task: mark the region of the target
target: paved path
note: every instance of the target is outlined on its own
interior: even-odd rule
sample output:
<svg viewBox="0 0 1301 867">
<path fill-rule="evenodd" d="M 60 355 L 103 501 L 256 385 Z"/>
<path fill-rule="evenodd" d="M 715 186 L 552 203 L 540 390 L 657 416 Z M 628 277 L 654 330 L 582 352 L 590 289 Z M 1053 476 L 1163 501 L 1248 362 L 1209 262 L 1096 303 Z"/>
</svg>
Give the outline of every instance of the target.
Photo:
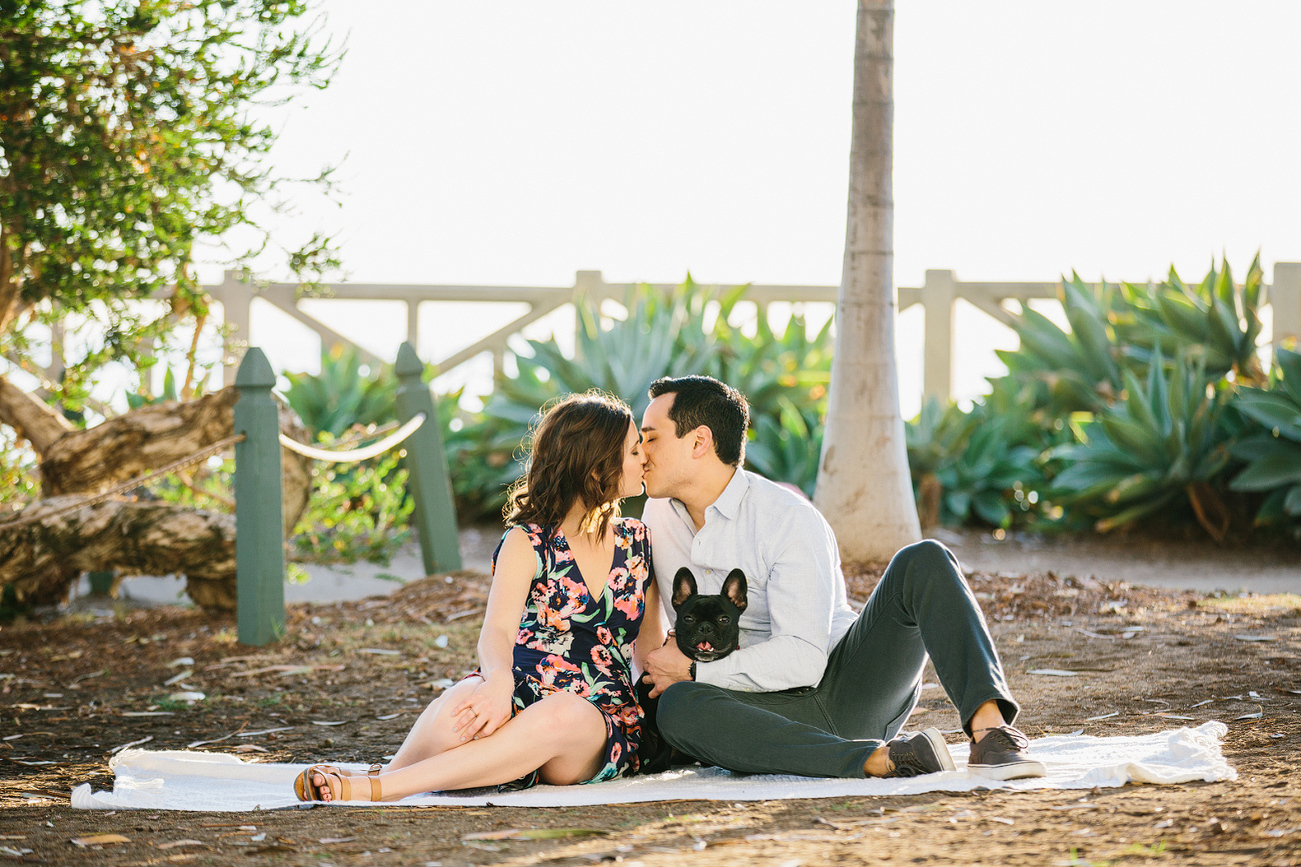
<svg viewBox="0 0 1301 867">
<path fill-rule="evenodd" d="M 1001 542 L 986 532 L 939 530 L 929 533 L 953 549 L 966 568 L 979 571 L 1029 573 L 1051 571 L 1063 576 L 1093 577 L 1105 581 L 1123 580 L 1129 583 L 1210 592 L 1217 590 L 1301 594 L 1301 555 L 1296 548 L 1228 550 L 1207 541 L 1161 541 L 1127 539 L 1121 536 L 1054 539 L 1013 534 Z M 403 547 L 388 566 L 366 563 L 343 566 L 307 566 L 311 579 L 304 584 L 286 584 L 287 602 L 350 600 L 390 593 L 404 582 L 425 576 L 418 547 L 414 542 Z M 125 600 L 145 604 L 188 604 L 182 581 L 175 578 L 141 578 L 124 579 L 120 593 Z M 491 555 L 500 536 L 494 529 L 468 528 L 461 533 L 463 567 L 488 573 Z M 76 596 L 83 597 L 89 593 L 88 582 L 83 578 Z"/>
<path fill-rule="evenodd" d="M 1092 577 L 1106 581 L 1123 580 L 1133 584 L 1210 592 L 1217 590 L 1233 592 L 1244 590 L 1260 594 L 1283 593 L 1301 594 L 1301 548 L 1265 548 L 1236 549 L 1217 546 L 1208 539 L 1154 541 L 1113 536 L 1095 536 L 1076 539 L 1054 539 L 1013 534 L 1000 542 L 987 533 L 940 531 L 931 534 L 951 547 L 967 569 L 994 572 L 1043 572 L 1051 570 L 1062 576 Z"/>
</svg>

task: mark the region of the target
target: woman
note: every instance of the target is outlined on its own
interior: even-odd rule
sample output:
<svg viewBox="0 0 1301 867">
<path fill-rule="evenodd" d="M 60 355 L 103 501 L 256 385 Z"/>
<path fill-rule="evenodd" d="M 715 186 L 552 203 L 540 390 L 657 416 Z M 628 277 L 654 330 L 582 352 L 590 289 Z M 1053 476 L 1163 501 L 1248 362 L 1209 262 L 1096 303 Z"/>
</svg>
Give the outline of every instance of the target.
<svg viewBox="0 0 1301 867">
<path fill-rule="evenodd" d="M 642 493 L 643 465 L 640 436 L 628 405 L 596 392 L 568 397 L 546 411 L 535 433 L 527 473 L 510 494 L 505 512 L 508 529 L 493 556 L 493 581 L 478 646 L 479 668 L 426 707 L 389 765 L 375 765 L 364 777 L 324 765 L 312 766 L 294 781 L 299 800 L 397 800 L 416 793 L 505 784 L 570 784 L 610 779 L 636 770 L 642 713 L 633 692 L 633 654 L 640 669 L 645 654 L 663 640 L 646 530 L 639 520 L 619 518 L 620 499 Z"/>
</svg>

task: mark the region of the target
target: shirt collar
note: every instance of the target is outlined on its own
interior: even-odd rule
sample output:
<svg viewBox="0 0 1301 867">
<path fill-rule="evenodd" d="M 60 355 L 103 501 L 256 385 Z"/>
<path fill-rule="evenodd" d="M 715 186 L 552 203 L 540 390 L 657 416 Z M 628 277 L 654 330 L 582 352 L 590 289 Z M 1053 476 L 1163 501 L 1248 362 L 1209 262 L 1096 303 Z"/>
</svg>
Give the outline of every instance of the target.
<svg viewBox="0 0 1301 867">
<path fill-rule="evenodd" d="M 733 476 L 724 490 L 712 505 L 724 518 L 734 519 L 738 514 L 742 500 L 750 488 L 750 484 L 744 470 L 738 467 Z"/>
</svg>

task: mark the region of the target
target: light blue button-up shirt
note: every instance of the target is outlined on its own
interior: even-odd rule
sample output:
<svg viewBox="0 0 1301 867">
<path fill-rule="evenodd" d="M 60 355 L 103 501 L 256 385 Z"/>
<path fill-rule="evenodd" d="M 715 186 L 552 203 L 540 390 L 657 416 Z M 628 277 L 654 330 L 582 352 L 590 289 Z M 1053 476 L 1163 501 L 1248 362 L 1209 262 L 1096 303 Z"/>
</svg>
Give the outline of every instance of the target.
<svg viewBox="0 0 1301 867">
<path fill-rule="evenodd" d="M 705 510 L 705 523 L 698 532 L 684 504 L 669 498 L 647 500 L 642 519 L 650 529 L 653 561 L 659 591 L 670 623 L 675 620 L 671 605 L 673 579 L 680 566 L 692 569 L 701 594 L 718 594 L 730 569 L 742 568 L 748 581 L 748 605 L 740 618 L 740 649 L 720 660 L 697 664 L 697 681 L 739 691 L 775 691 L 818 684 L 830 653 L 857 617 L 848 602 L 837 546 L 831 528 L 816 508 L 799 494 L 748 471 L 738 470 L 717 500 Z"/>
</svg>

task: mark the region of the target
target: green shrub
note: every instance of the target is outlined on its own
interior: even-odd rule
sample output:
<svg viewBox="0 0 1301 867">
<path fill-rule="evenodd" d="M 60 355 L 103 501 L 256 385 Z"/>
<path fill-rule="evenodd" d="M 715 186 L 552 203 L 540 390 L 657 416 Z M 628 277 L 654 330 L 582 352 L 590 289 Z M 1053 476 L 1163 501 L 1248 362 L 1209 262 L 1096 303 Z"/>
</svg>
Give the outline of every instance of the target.
<svg viewBox="0 0 1301 867">
<path fill-rule="evenodd" d="M 1265 498 L 1256 514 L 1256 523 L 1260 526 L 1291 524 L 1293 535 L 1301 535 L 1301 354 L 1280 349 L 1277 354 L 1277 371 L 1268 388 L 1244 388 L 1239 390 L 1233 405 L 1237 410 L 1260 426 L 1259 432 L 1244 437 L 1232 446 L 1233 455 L 1247 464 L 1230 482 L 1231 490 L 1263 493 Z"/>
<path fill-rule="evenodd" d="M 923 526 L 963 524 L 976 520 L 1001 528 L 1039 516 L 1043 506 L 1040 499 L 1043 477 L 1036 464 L 1041 449 L 1016 441 L 1019 415 L 995 413 L 988 404 L 976 404 L 969 413 L 952 403 L 946 405 L 930 397 L 917 417 L 906 424 L 905 433 L 913 488 Z"/>
<path fill-rule="evenodd" d="M 384 365 L 375 371 L 364 365 L 356 348 L 335 344 L 322 352 L 320 373 L 284 373 L 289 385 L 284 394 L 285 400 L 315 438 L 324 432 L 336 439 L 355 426 L 383 425 L 394 420 L 397 382 L 390 365 Z"/>
<path fill-rule="evenodd" d="M 1217 270 L 1214 266 L 1198 286 L 1187 286 L 1172 268 L 1166 281 L 1149 287 L 1145 284 L 1122 284 L 1121 293 L 1125 303 L 1117 312 L 1115 331 L 1126 355 L 1136 363 L 1146 365 L 1157 348 L 1169 358 L 1180 351 L 1202 360 L 1209 378 L 1217 381 L 1232 372 L 1236 383 L 1261 384 L 1265 378 L 1257 347 L 1262 328 L 1260 310 L 1263 300 L 1263 273 L 1258 254 L 1249 267 L 1241 287 L 1236 287 L 1227 260 Z"/>
<path fill-rule="evenodd" d="M 749 467 L 775 480 L 792 483 L 810 494 L 816 478 L 832 351 L 829 325 L 809 337 L 805 318 L 793 315 L 782 330 L 775 332 L 761 315 L 753 339 L 727 323 L 737 303 L 744 299 L 746 286 L 723 291 L 701 286 L 689 279 L 666 294 L 645 284 L 631 287 L 623 299 L 626 318 L 602 321 L 591 304 L 577 303 L 579 327 L 573 356 L 565 355 L 553 341 L 528 340 L 528 354 L 518 355 L 515 375 L 499 375 L 483 412 L 471 431 L 482 445 L 462 455 L 492 469 L 496 492 L 491 502 L 499 511 L 506 487 L 522 472 L 520 444 L 525 440 L 540 408 L 558 396 L 597 388 L 627 400 L 639 420 L 649 402 L 648 386 L 661 376 L 711 375 L 740 389 L 750 402 L 753 428 L 747 448 Z"/>
<path fill-rule="evenodd" d="M 410 535 L 408 519 L 415 503 L 407 492 L 408 470 L 399 466 L 400 458 L 397 450 L 392 450 L 372 460 L 349 466 L 346 472 L 339 472 L 338 466 L 316 461 L 313 468 L 314 487 L 311 499 L 290 540 L 292 559 L 299 561 L 352 563 L 361 560 L 386 564 L 394 552 Z M 320 441 L 327 444 L 332 440 L 325 434 Z"/>
<path fill-rule="evenodd" d="M 1059 446 L 1049 451 L 1049 458 L 1065 462 L 1065 467 L 1052 481 L 1051 495 L 1068 510 L 1093 519 L 1095 529 L 1102 533 L 1160 513 L 1167 517 L 1171 511 L 1189 505 L 1200 524 L 1219 541 L 1228 529 L 1229 511 L 1222 497 L 1224 471 L 1229 461 L 1230 436 L 1219 421 L 1231 392 L 1206 373 L 1204 358 L 1190 359 L 1180 353 L 1169 370 L 1159 348 L 1155 348 L 1145 384 L 1126 370 L 1124 398 L 1098 413 L 1083 431 L 1083 442 Z"/>
</svg>

